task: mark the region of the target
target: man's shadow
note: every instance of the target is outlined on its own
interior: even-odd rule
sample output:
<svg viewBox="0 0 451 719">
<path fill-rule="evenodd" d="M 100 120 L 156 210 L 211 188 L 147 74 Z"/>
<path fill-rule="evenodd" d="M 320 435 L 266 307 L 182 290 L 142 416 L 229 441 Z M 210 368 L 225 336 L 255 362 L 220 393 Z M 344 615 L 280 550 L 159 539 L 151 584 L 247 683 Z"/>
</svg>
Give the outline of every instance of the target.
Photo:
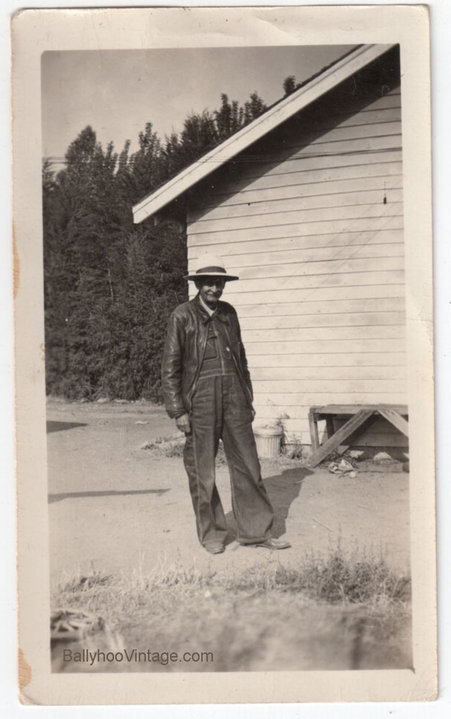
<svg viewBox="0 0 451 719">
<path fill-rule="evenodd" d="M 303 467 L 295 467 L 297 468 L 283 470 L 280 474 L 269 476 L 263 480 L 265 487 L 274 510 L 274 521 L 272 529 L 272 536 L 278 538 L 286 533 L 286 520 L 289 514 L 290 507 L 293 502 L 299 495 L 305 478 L 313 473 L 312 471 Z M 226 513 L 228 532 L 225 543 L 229 544 L 236 540 L 236 523 L 232 511 Z"/>
</svg>

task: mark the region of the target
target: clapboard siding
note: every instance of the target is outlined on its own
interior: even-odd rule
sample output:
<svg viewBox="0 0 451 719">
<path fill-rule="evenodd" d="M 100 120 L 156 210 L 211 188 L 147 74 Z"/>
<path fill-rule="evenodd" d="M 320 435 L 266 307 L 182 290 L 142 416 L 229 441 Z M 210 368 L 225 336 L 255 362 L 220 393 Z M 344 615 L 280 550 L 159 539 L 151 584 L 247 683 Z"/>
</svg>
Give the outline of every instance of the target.
<svg viewBox="0 0 451 719">
<path fill-rule="evenodd" d="M 378 388 L 372 390 L 373 382 L 369 383 L 370 389 L 365 386 L 359 391 L 334 391 L 334 389 L 321 391 L 317 387 L 309 391 L 308 387 L 299 393 L 289 392 L 271 395 L 271 404 L 268 408 L 269 412 L 265 411 L 263 403 L 267 401 L 268 396 L 267 389 L 260 392 L 256 392 L 254 396 L 259 416 L 274 419 L 274 405 L 280 408 L 281 413 L 288 413 L 289 417 L 297 418 L 297 409 L 302 403 L 306 403 L 307 407 L 316 405 L 337 404 L 371 404 L 375 405 L 379 403 L 388 404 L 392 403 L 397 404 L 402 403 L 402 399 L 405 395 L 402 385 L 397 393 L 394 389 L 395 382 L 384 391 Z"/>
<path fill-rule="evenodd" d="M 362 340 L 362 334 L 365 340 L 372 340 L 379 339 L 384 340 L 401 338 L 404 334 L 404 325 L 390 325 L 380 326 L 364 325 L 360 327 L 353 326 L 349 327 L 336 326 L 328 327 L 303 327 L 295 326 L 288 328 L 264 329 L 251 329 L 246 332 L 247 336 L 252 336 L 252 342 L 261 342 L 263 339 L 267 344 L 291 341 L 295 342 L 298 341 L 306 342 L 314 340 L 322 340 L 333 342 L 340 340 Z"/>
<path fill-rule="evenodd" d="M 282 238 L 268 239 L 263 243 L 258 240 L 221 242 L 215 243 L 215 252 L 227 254 L 227 258 L 232 262 L 237 262 L 240 255 L 251 253 L 255 255 L 261 255 L 271 251 L 279 252 L 296 249 L 316 249 L 364 245 L 368 246 L 372 244 L 403 243 L 403 229 L 393 229 L 385 228 L 380 230 L 353 232 L 340 232 L 332 234 L 315 234 Z M 188 257 L 191 262 L 212 245 L 207 236 L 203 245 L 193 245 L 188 248 Z"/>
<path fill-rule="evenodd" d="M 216 227 L 208 232 L 204 231 L 200 233 L 193 232 L 190 238 L 193 245 L 209 246 L 213 249 L 216 244 L 223 244 L 229 241 L 241 241 L 262 240 L 294 237 L 317 236 L 322 234 L 358 232 L 363 231 L 376 231 L 386 229 L 403 229 L 403 213 L 401 205 L 396 207 L 399 214 L 384 213 L 383 215 L 375 213 L 373 217 L 363 210 L 359 210 L 362 216 L 358 217 L 338 220 L 333 218 L 326 221 L 321 220 L 321 213 L 318 213 L 320 218 L 315 220 L 310 216 L 310 221 L 285 224 L 286 218 L 284 223 L 244 229 L 232 229 L 228 227 L 218 227 L 223 223 L 217 222 Z"/>
<path fill-rule="evenodd" d="M 231 192 L 212 192 L 204 202 L 198 205 L 197 211 L 192 210 L 190 217 L 191 221 L 198 219 L 205 219 L 209 209 L 218 212 L 235 205 L 245 205 L 250 203 L 270 201 L 291 196 L 302 197 L 313 197 L 317 195 L 337 194 L 343 192 L 364 189 L 378 189 L 382 187 L 402 187 L 402 166 L 400 161 L 380 162 L 368 165 L 362 164 L 308 171 L 298 168 L 287 172 L 259 177 L 250 176 L 246 185 L 242 190 L 236 193 L 236 186 Z"/>
<path fill-rule="evenodd" d="M 250 213 L 236 218 L 219 218 L 224 229 L 219 230 L 217 220 L 203 220 L 193 224 L 193 233 L 197 234 L 226 231 L 233 231 L 275 226 L 281 228 L 295 223 L 309 225 L 316 223 L 323 223 L 328 220 L 332 222 L 344 220 L 348 221 L 371 218 L 384 219 L 395 216 L 403 215 L 402 204 L 398 201 L 383 204 L 383 199 L 381 195 L 379 201 L 366 203 L 362 206 L 356 202 L 342 206 L 338 203 L 328 207 L 328 199 L 324 201 L 323 207 L 308 207 L 300 210 L 283 212 L 272 211 L 270 207 L 256 215 Z"/>
<path fill-rule="evenodd" d="M 322 146 L 327 145 L 329 151 L 336 148 L 329 148 L 331 143 L 338 143 L 349 141 L 361 140 L 365 142 L 365 148 L 368 140 L 380 137 L 385 137 L 396 136 L 396 141 L 395 145 L 384 145 L 384 148 L 391 146 L 399 147 L 400 121 L 393 122 L 365 123 L 362 118 L 362 123 L 357 123 L 350 126 L 346 126 L 340 125 L 328 132 L 319 139 L 315 139 L 317 134 L 316 128 L 314 134 L 303 136 L 302 142 L 287 144 L 286 147 L 297 152 L 304 153 L 306 150 L 310 156 L 315 150 L 317 146 Z"/>
<path fill-rule="evenodd" d="M 293 126 L 278 152 L 273 142 L 268 151 L 235 157 L 233 173 L 211 182 L 208 191 L 191 203 L 188 219 L 188 259 L 190 268 L 202 252 L 210 251 L 222 255 L 229 271 L 238 273 L 241 281 L 227 285 L 224 297 L 237 308 L 252 377 L 258 421 L 270 421 L 282 416 L 287 435 L 309 444 L 308 410 L 314 404 L 406 403 L 403 208 L 403 185 L 400 94 L 397 88 L 355 112 L 346 112 L 346 108 L 324 114 L 314 127 L 306 123 Z M 384 420 L 379 420 L 363 433 L 358 444 L 405 446 L 406 440 Z"/>
<path fill-rule="evenodd" d="M 358 153 L 376 151 L 380 150 L 384 151 L 388 149 L 399 149 L 399 134 L 391 131 L 389 134 L 381 136 L 377 135 L 344 140 L 336 139 L 331 142 L 325 140 L 320 142 L 318 141 L 304 147 L 293 154 L 292 159 L 301 158 L 316 157 L 320 155 L 338 155 L 352 153 Z M 272 159 L 270 154 L 269 158 Z"/>
<path fill-rule="evenodd" d="M 362 126 L 366 126 L 370 124 L 394 122 L 401 122 L 401 111 L 399 99 L 391 99 L 390 106 L 384 107 L 375 107 L 372 109 L 363 110 L 359 113 L 340 121 L 337 127 L 341 128 L 345 127 Z M 331 125 L 325 121 L 324 124 L 317 124 L 316 130 L 321 129 L 325 132 L 331 129 Z"/>
<path fill-rule="evenodd" d="M 262 329 L 284 328 L 333 327 L 343 326 L 348 327 L 352 326 L 363 327 L 367 325 L 378 326 L 384 326 L 393 325 L 402 327 L 404 324 L 404 312 L 388 311 L 390 312 L 343 313 L 307 315 L 299 315 L 289 314 L 286 316 L 278 314 L 274 314 L 271 316 L 258 318 L 258 326 Z M 244 317 L 241 315 L 240 319 L 242 330 L 255 328 L 256 321 L 254 317 Z"/>
<path fill-rule="evenodd" d="M 226 195 L 218 208 L 217 203 L 205 205 L 198 213 L 192 213 L 191 220 L 204 219 L 225 216 L 234 216 L 230 214 L 219 215 L 229 208 L 235 208 L 236 215 L 242 207 L 258 206 L 270 202 L 273 209 L 277 200 L 285 200 L 307 198 L 311 201 L 323 196 L 340 196 L 348 192 L 361 193 L 366 190 L 371 191 L 384 189 L 391 190 L 402 188 L 402 168 L 400 163 L 384 164 L 385 170 L 380 170 L 377 175 L 373 166 L 371 175 L 368 168 L 362 168 L 362 173 L 350 178 L 349 171 L 345 172 L 342 168 L 338 168 L 335 172 L 336 177 L 332 177 L 323 170 L 324 178 L 313 182 L 305 182 L 305 176 L 299 177 L 299 173 L 288 173 L 283 178 L 284 182 L 272 187 L 248 189 L 238 194 Z"/>
<path fill-rule="evenodd" d="M 199 228 L 202 229 L 202 223 L 214 220 L 257 216 L 260 217 L 275 213 L 283 213 L 301 210 L 306 210 L 365 205 L 377 205 L 385 203 L 390 205 L 402 202 L 402 178 L 400 174 L 394 178 L 390 178 L 389 182 L 382 178 L 376 178 L 369 181 L 360 180 L 348 181 L 346 191 L 340 192 L 336 185 L 332 188 L 327 187 L 332 183 L 323 183 L 316 188 L 316 194 L 301 196 L 298 188 L 282 188 L 278 196 L 269 197 L 269 192 L 265 193 L 266 197 L 261 197 L 257 192 L 240 204 L 224 205 L 205 213 L 199 221 Z"/>
<path fill-rule="evenodd" d="M 310 339 L 284 341 L 280 340 L 270 342 L 259 339 L 253 339 L 254 333 L 250 331 L 243 333 L 248 359 L 254 355 L 263 355 L 268 357 L 270 362 L 269 355 L 277 355 L 281 353 L 293 354 L 301 358 L 305 354 L 313 355 L 343 353 L 352 358 L 354 353 L 373 353 L 385 355 L 390 352 L 400 353 L 405 351 L 405 338 L 372 339 L 360 336 L 360 338 L 351 342 L 347 339 L 326 340 Z M 252 366 L 252 360 L 249 365 Z"/>
<path fill-rule="evenodd" d="M 350 185 L 354 186 L 354 180 L 368 181 L 387 180 L 393 183 L 393 178 L 402 175 L 402 165 L 400 159 L 389 161 L 381 161 L 377 154 L 375 160 L 368 165 L 363 163 L 313 170 L 294 169 L 277 173 L 267 173 L 263 175 L 249 175 L 245 187 L 240 191 L 236 192 L 236 185 L 230 185 L 228 192 L 226 187 L 222 192 L 213 189 L 203 204 L 198 204 L 198 213 L 193 212 L 192 216 L 193 220 L 206 209 L 217 206 L 219 200 L 223 206 L 243 203 L 248 201 L 250 195 L 255 195 L 255 199 L 262 201 L 276 197 L 284 192 L 286 187 L 299 188 L 299 193 L 303 196 L 318 194 L 322 186 L 331 193 L 340 191 Z M 325 184 L 331 182 L 337 183 L 333 185 Z"/>
<path fill-rule="evenodd" d="M 297 277 L 312 275 L 329 275 L 340 274 L 343 270 L 345 261 L 347 273 L 353 273 L 368 272 L 369 264 L 367 260 L 371 259 L 371 266 L 374 271 L 393 270 L 399 270 L 403 268 L 404 262 L 402 256 L 365 257 L 351 258 L 341 256 L 337 259 L 293 262 L 287 261 L 273 266 L 269 265 L 244 267 L 241 275 L 243 280 L 249 280 L 257 278 Z"/>
<path fill-rule="evenodd" d="M 337 152 L 333 155 L 332 150 L 337 148 L 330 147 L 331 153 L 312 153 L 303 155 L 295 154 L 283 160 L 283 164 L 279 165 L 274 160 L 268 161 L 267 156 L 263 159 L 252 158 L 250 173 L 239 179 L 239 183 L 246 182 L 250 179 L 259 177 L 261 173 L 269 178 L 295 172 L 299 173 L 323 169 L 327 170 L 347 167 L 352 168 L 364 165 L 367 158 L 372 158 L 373 162 L 377 164 L 400 160 L 402 153 L 400 147 L 386 147 L 382 146 L 373 150 L 367 149 L 363 152 L 356 151 L 347 153 Z M 229 188 L 241 189 L 234 183 L 230 183 Z M 221 191 L 225 191 L 228 185 L 223 185 Z"/>
<path fill-rule="evenodd" d="M 309 312 L 312 304 L 337 300 L 337 301 L 354 300 L 364 300 L 380 298 L 403 298 L 404 287 L 401 283 L 403 273 L 400 273 L 400 281 L 373 283 L 378 279 L 371 274 L 368 285 L 362 284 L 362 279 L 367 279 L 366 275 L 360 275 L 360 285 L 333 285 L 318 287 L 311 289 L 303 289 L 291 288 L 289 297 L 287 297 L 286 289 L 281 289 L 279 283 L 271 290 L 271 307 L 287 303 L 287 299 L 291 299 L 295 303 L 301 303 L 305 305 L 305 312 Z M 267 291 L 262 290 L 261 283 L 256 283 L 253 291 L 247 291 L 227 288 L 227 299 L 233 304 L 247 310 L 247 306 L 257 303 L 264 304 L 268 299 Z M 365 302 L 360 304 L 365 307 Z"/>
<path fill-rule="evenodd" d="M 372 379 L 373 380 L 389 380 L 394 378 L 405 379 L 405 369 L 403 365 L 391 366 L 393 365 L 374 365 L 370 368 L 367 366 L 358 366 L 348 365 L 334 368 L 334 380 L 338 379 L 348 381 Z M 323 382 L 330 379 L 330 367 L 324 366 L 311 366 L 309 367 L 291 367 L 289 372 L 290 380 L 317 381 L 321 381 L 323 386 Z M 286 366 L 282 367 L 255 367 L 254 365 L 252 375 L 254 383 L 258 381 L 264 381 L 268 382 L 279 381 L 287 382 L 287 375 Z"/>
<path fill-rule="evenodd" d="M 282 164 L 256 159 L 247 167 L 240 168 L 244 171 L 236 181 L 210 186 L 208 197 L 199 198 L 196 204 L 196 208 L 208 206 L 223 197 L 243 192 L 291 183 L 308 184 L 310 176 L 315 183 L 322 180 L 322 175 L 327 179 L 344 179 L 381 173 L 383 167 L 394 165 L 394 171 L 398 172 L 402 158 L 401 149 L 380 151 L 372 153 L 341 155 L 310 158 L 287 157 Z"/>
<path fill-rule="evenodd" d="M 317 139 L 317 132 L 304 136 L 301 142 L 290 144 L 286 144 L 284 150 L 291 152 L 291 160 L 298 158 L 311 157 L 324 154 L 328 155 L 332 154 L 339 155 L 344 153 L 393 149 L 400 149 L 400 122 L 392 123 L 388 122 L 369 125 L 357 125 L 350 127 L 338 127 Z M 266 160 L 272 161 L 277 159 L 277 153 L 268 153 Z"/>
<path fill-rule="evenodd" d="M 267 305 L 262 303 L 244 306 L 240 314 L 241 325 L 246 320 L 252 320 L 257 317 L 261 318 L 272 317 L 282 317 L 286 318 L 292 315 L 305 318 L 312 317 L 335 317 L 341 315 L 348 316 L 355 313 L 359 313 L 365 316 L 375 312 L 399 312 L 404 316 L 405 301 L 403 297 L 366 298 L 364 310 L 360 299 L 320 301 L 314 301 L 302 304 L 294 302 Z"/>
<path fill-rule="evenodd" d="M 339 392 L 337 392 L 337 382 L 335 378 L 331 380 L 302 380 L 279 382 L 275 381 L 271 382 L 253 381 L 255 399 L 260 396 L 264 398 L 271 394 L 272 401 L 280 406 L 289 407 L 296 406 L 305 401 L 305 397 L 309 395 L 328 396 L 327 402 L 330 403 L 334 396 L 349 396 L 352 400 L 354 396 L 369 395 L 365 401 L 374 404 L 370 397 L 375 394 L 388 396 L 393 393 L 402 393 L 404 389 L 404 383 L 398 379 L 390 380 L 371 380 L 370 387 L 368 381 L 362 380 L 339 381 Z M 292 391 L 294 386 L 297 391 Z M 341 403 L 346 402 L 342 398 Z M 362 400 L 354 400 L 358 403 Z"/>
<path fill-rule="evenodd" d="M 262 267 L 275 265 L 282 259 L 284 264 L 317 262 L 321 260 L 328 261 L 331 253 L 331 247 L 327 246 L 314 248 L 285 250 L 281 249 L 266 253 L 261 251 L 257 253 L 240 254 L 235 256 L 229 253 L 228 260 L 233 263 L 236 270 L 241 270 L 258 265 Z M 376 244 L 357 243 L 344 245 L 335 248 L 334 256 L 338 259 L 368 258 L 404 257 L 403 242 L 394 242 L 386 243 L 380 242 Z"/>
<path fill-rule="evenodd" d="M 340 372 L 342 368 L 346 368 L 350 376 L 353 368 L 358 372 L 360 368 L 378 368 L 393 367 L 405 369 L 405 352 L 388 351 L 384 353 L 380 352 L 371 353 L 367 352 L 340 353 L 332 352 L 309 354 L 281 354 L 277 352 L 271 355 L 252 355 L 253 374 L 261 370 L 270 373 L 275 369 L 285 373 L 284 376 L 294 377 L 297 372 L 304 369 L 309 372 L 313 368 L 321 372 L 323 367 L 329 378 L 331 373 L 329 368 L 334 367 Z M 292 368 L 288 373 L 286 368 Z M 368 376 L 373 371 L 369 369 Z"/>
<path fill-rule="evenodd" d="M 300 190 L 298 186 L 293 186 L 281 188 L 272 192 L 258 193 L 246 197 L 242 203 L 223 205 L 219 208 L 205 212 L 200 221 L 203 222 L 214 219 L 226 219 L 234 217 L 248 216 L 297 210 L 342 206 L 402 202 L 402 174 L 391 177 L 388 182 L 386 178 L 366 178 L 349 181 L 331 183 L 317 183 L 316 187 L 309 186 Z"/>
<path fill-rule="evenodd" d="M 262 291 L 266 293 L 265 298 L 267 302 L 271 298 L 267 293 L 274 290 L 291 290 L 300 289 L 309 290 L 304 298 L 312 300 L 319 299 L 321 290 L 330 289 L 337 291 L 336 295 L 332 292 L 322 293 L 329 298 L 348 296 L 357 296 L 352 293 L 358 286 L 379 283 L 384 285 L 399 284 L 404 280 L 404 274 L 402 270 L 375 271 L 371 268 L 373 261 L 366 265 L 368 269 L 351 273 L 341 271 L 339 266 L 334 274 L 325 273 L 297 274 L 286 276 L 259 278 L 248 278 L 239 286 L 234 288 L 234 296 L 239 303 L 241 295 Z M 285 301 L 292 296 L 285 293 Z M 347 264 L 341 266 L 348 270 Z M 346 293 L 343 288 L 347 288 Z"/>
</svg>

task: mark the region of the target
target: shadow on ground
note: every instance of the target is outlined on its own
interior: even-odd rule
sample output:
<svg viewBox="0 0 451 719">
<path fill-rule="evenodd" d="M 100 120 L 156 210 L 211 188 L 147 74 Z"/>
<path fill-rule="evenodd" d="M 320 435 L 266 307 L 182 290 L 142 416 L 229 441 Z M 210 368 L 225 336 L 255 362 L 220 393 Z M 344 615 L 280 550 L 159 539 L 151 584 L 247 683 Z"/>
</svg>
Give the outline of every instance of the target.
<svg viewBox="0 0 451 719">
<path fill-rule="evenodd" d="M 302 467 L 284 470 L 279 474 L 266 477 L 263 481 L 274 510 L 274 522 L 272 530 L 272 536 L 276 538 L 280 537 L 286 533 L 286 521 L 288 517 L 290 508 L 295 499 L 299 496 L 304 479 L 314 473 L 310 470 Z M 228 528 L 228 534 L 226 540 L 226 544 L 232 543 L 236 538 L 236 523 L 232 511 L 229 511 L 226 516 Z"/>
<path fill-rule="evenodd" d="M 165 488 L 163 489 L 158 489 L 132 490 L 128 491 L 124 490 L 87 491 L 83 492 L 71 492 L 48 494 L 48 500 L 49 504 L 67 499 L 78 498 L 96 497 L 115 496 L 143 495 L 152 494 L 156 494 L 160 496 L 171 490 L 169 488 Z"/>
<path fill-rule="evenodd" d="M 87 423 L 72 422 L 58 421 L 49 420 L 46 424 L 46 430 L 48 434 L 55 432 L 67 430 L 79 427 L 87 426 Z"/>
</svg>

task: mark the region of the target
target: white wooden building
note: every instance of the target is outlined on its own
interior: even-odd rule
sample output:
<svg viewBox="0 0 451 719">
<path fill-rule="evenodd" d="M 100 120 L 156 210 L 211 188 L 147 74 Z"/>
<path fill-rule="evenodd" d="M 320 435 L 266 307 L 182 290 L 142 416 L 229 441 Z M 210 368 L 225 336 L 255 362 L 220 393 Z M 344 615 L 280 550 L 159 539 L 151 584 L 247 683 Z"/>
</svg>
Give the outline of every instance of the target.
<svg viewBox="0 0 451 719">
<path fill-rule="evenodd" d="M 308 410 L 311 406 L 325 404 L 406 404 L 406 373 L 405 350 L 402 140 L 399 55 L 397 46 L 360 46 L 280 102 L 134 207 L 135 223 L 174 207 L 174 201 L 186 211 L 188 258 L 190 268 L 199 254 L 210 251 L 223 257 L 227 270 L 240 276 L 240 281 L 227 285 L 223 298 L 237 308 L 253 382 L 258 424 L 285 415 L 284 425 L 289 435 L 309 444 Z M 357 442 L 374 446 L 405 446 L 407 439 L 381 418 Z"/>
</svg>

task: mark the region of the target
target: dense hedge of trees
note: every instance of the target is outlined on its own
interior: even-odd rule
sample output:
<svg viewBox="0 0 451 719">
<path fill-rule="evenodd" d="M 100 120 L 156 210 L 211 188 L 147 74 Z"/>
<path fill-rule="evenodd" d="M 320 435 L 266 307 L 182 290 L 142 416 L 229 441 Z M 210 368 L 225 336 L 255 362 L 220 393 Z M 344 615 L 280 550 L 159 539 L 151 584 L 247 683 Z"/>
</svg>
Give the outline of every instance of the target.
<svg viewBox="0 0 451 719">
<path fill-rule="evenodd" d="M 160 364 L 167 319 L 174 307 L 187 298 L 186 282 L 182 278 L 186 271 L 186 239 L 178 223 L 170 220 L 158 226 L 149 221 L 133 226 L 131 206 L 203 154 L 261 114 L 267 108 L 255 92 L 242 107 L 223 93 L 218 111 L 192 114 L 186 118 L 182 131 L 160 141 L 149 122 L 140 134 L 138 151 L 131 153 L 129 141 L 119 154 L 111 143 L 104 149 L 90 126 L 83 129 L 66 151 L 64 169 L 55 174 L 49 161 L 44 161 L 42 174 L 44 251 L 46 359 L 47 393 L 75 399 L 86 398 L 160 399 Z"/>
</svg>

